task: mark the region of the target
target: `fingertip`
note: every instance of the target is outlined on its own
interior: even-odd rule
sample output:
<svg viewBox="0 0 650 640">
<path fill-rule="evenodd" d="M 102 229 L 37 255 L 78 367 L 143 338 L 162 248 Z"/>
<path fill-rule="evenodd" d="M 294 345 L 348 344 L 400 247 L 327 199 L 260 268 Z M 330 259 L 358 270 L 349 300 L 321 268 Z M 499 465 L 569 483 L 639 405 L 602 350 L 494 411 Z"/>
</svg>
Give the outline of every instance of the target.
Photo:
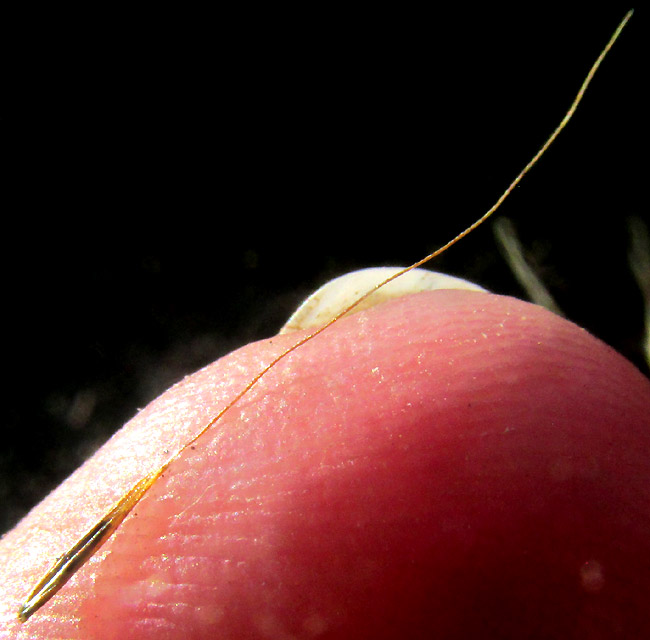
<svg viewBox="0 0 650 640">
<path fill-rule="evenodd" d="M 650 444 L 650 384 L 632 365 L 581 329 L 537 307 L 508 298 L 479 293 L 442 291 L 399 300 L 339 323 L 274 368 L 251 393 L 173 465 L 107 546 L 106 557 L 92 566 L 97 579 L 70 583 L 73 595 L 62 600 L 87 637 L 263 638 L 268 637 L 388 638 L 403 637 L 610 637 L 617 629 L 647 629 L 643 596 L 650 587 L 648 543 L 650 468 L 645 454 Z M 202 425 L 248 378 L 295 336 L 254 344 L 188 379 L 152 404 L 130 431 L 159 427 L 180 421 L 188 433 Z"/>
</svg>

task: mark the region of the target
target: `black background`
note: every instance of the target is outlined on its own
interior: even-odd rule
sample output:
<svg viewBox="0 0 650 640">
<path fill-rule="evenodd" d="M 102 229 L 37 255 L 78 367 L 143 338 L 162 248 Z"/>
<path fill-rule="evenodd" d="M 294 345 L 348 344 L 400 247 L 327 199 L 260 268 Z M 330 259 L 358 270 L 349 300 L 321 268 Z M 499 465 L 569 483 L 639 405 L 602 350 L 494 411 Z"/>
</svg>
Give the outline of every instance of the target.
<svg viewBox="0 0 650 640">
<path fill-rule="evenodd" d="M 74 15 L 75 27 L 48 29 L 48 16 L 39 16 L 39 35 L 10 54 L 13 89 L 5 92 L 2 118 L 5 154 L 2 250 L 4 362 L 2 445 L 0 449 L 0 525 L 4 531 L 102 444 L 121 424 L 176 380 L 246 342 L 273 335 L 300 300 L 325 280 L 359 266 L 411 263 L 446 241 L 488 208 L 561 120 L 588 69 L 625 12 L 618 4 L 565 13 L 545 5 L 523 11 L 488 8 L 358 10 L 327 8 L 201 13 Z M 514 221 L 529 255 L 568 316 L 641 366 L 642 300 L 626 264 L 628 216 L 647 216 L 643 169 L 642 97 L 648 18 L 638 11 L 594 81 L 573 122 L 501 210 Z M 436 262 L 432 268 L 475 280 L 498 293 L 523 296 L 499 254 L 487 225 Z"/>
</svg>

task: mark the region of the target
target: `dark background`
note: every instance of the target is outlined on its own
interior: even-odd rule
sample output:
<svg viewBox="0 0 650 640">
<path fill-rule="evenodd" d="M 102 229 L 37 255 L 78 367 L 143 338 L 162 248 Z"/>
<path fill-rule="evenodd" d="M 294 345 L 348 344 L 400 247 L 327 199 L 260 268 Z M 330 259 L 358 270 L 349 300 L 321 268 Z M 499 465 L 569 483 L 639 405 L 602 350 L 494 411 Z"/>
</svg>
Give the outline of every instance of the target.
<svg viewBox="0 0 650 640">
<path fill-rule="evenodd" d="M 0 454 L 1 531 L 9 527 L 105 441 L 123 422 L 179 378 L 245 343 L 274 334 L 299 301 L 326 279 L 360 266 L 412 263 L 460 231 L 489 207 L 559 122 L 590 66 L 626 11 L 617 4 L 587 11 L 562 13 L 546 6 L 518 11 L 461 8 L 422 13 L 407 8 L 388 11 L 320 8 L 287 11 L 246 9 L 238 14 L 75 15 L 74 28 L 56 13 L 57 29 L 48 29 L 49 16 L 39 16 L 39 34 L 9 57 L 15 89 L 4 92 L 2 122 L 5 156 L 2 250 L 4 343 L 3 421 Z M 530 257 L 569 318 L 583 326 L 644 368 L 640 350 L 643 302 L 626 264 L 628 216 L 648 217 L 640 153 L 647 148 L 641 121 L 647 37 L 648 18 L 639 10 L 605 62 L 574 121 L 501 210 L 514 221 Z M 498 253 L 490 227 L 485 227 L 437 261 L 432 268 L 472 279 L 500 294 L 523 295 Z"/>
</svg>

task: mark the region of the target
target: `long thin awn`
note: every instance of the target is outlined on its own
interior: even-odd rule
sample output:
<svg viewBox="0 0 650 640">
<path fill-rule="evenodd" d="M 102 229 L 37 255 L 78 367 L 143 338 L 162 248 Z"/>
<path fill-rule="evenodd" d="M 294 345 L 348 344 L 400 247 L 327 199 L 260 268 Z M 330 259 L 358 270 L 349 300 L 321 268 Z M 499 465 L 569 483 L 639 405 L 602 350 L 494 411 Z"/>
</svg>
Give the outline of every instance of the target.
<svg viewBox="0 0 650 640">
<path fill-rule="evenodd" d="M 515 178 L 490 209 L 468 227 L 444 245 L 406 268 L 392 275 L 371 289 L 333 317 L 325 324 L 300 339 L 284 351 L 252 378 L 244 388 L 188 441 L 169 457 L 165 463 L 139 481 L 85 534 L 66 552 L 56 560 L 52 566 L 37 583 L 18 610 L 19 621 L 24 622 L 55 595 L 84 563 L 90 558 L 113 533 L 154 483 L 185 450 L 190 447 L 245 395 L 272 368 L 291 353 L 326 330 L 377 290 L 405 273 L 421 266 L 435 258 L 465 237 L 490 218 L 556 139 L 574 114 L 598 68 L 631 17 L 633 12 L 629 10 L 592 66 L 564 117 L 539 150 Z"/>
</svg>

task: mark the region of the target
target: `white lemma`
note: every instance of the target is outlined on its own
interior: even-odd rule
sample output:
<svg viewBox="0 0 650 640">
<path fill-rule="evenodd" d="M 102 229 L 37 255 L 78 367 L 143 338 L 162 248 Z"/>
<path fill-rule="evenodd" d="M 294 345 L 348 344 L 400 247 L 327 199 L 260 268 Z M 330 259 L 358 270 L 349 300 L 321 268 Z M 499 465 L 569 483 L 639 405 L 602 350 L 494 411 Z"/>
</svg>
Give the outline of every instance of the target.
<svg viewBox="0 0 650 640">
<path fill-rule="evenodd" d="M 279 333 L 316 328 L 325 324 L 349 306 L 362 295 L 396 273 L 402 271 L 404 267 L 377 267 L 358 270 L 345 274 L 327 282 L 305 300 L 292 315 L 282 328 Z M 482 287 L 467 280 L 423 269 L 414 269 L 375 291 L 354 308 L 352 313 L 373 307 L 392 299 L 423 291 L 442 289 L 459 289 L 485 291 Z"/>
</svg>

